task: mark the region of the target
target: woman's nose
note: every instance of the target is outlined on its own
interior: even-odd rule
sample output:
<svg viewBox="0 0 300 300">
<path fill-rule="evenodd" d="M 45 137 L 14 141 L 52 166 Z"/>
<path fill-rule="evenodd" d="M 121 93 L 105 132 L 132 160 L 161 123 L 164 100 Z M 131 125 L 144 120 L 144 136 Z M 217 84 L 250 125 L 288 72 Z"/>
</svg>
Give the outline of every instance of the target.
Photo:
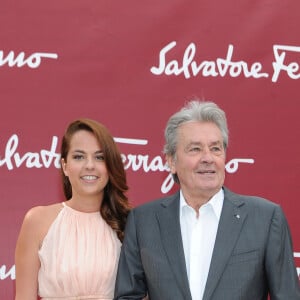
<svg viewBox="0 0 300 300">
<path fill-rule="evenodd" d="M 93 158 L 88 158 L 86 159 L 86 163 L 85 167 L 88 169 L 93 169 L 94 167 L 94 163 L 95 163 Z"/>
</svg>

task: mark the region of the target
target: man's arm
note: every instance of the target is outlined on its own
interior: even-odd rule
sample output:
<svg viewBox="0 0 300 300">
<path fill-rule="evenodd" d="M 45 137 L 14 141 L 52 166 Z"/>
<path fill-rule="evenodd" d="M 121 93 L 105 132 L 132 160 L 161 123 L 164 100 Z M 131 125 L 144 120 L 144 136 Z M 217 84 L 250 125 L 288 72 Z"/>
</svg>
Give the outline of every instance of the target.
<svg viewBox="0 0 300 300">
<path fill-rule="evenodd" d="M 141 260 L 136 228 L 134 210 L 132 210 L 129 215 L 127 220 L 125 232 L 125 236 L 121 251 L 116 281 L 114 299 L 117 300 L 117 299 L 122 300 L 128 299 L 135 300 L 133 299 L 139 300 L 143 299 L 147 293 L 147 289 L 145 276 Z"/>
<path fill-rule="evenodd" d="M 300 289 L 298 276 L 297 276 L 295 263 L 293 255 L 292 241 L 287 221 L 280 207 L 278 205 L 274 211 L 272 221 L 270 228 L 268 243 L 266 253 L 266 259 L 265 263 L 270 294 L 270 300 L 300 300 Z"/>
</svg>

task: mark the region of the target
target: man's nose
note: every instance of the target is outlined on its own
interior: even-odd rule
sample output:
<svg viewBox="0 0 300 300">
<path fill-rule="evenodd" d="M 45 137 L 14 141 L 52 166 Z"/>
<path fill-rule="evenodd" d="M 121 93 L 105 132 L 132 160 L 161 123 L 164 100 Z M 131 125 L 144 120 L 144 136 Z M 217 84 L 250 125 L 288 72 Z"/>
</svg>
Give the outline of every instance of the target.
<svg viewBox="0 0 300 300">
<path fill-rule="evenodd" d="M 213 161 L 213 156 L 211 151 L 209 150 L 211 149 L 206 148 L 204 149 L 203 149 L 201 157 L 201 161 L 203 162 L 207 162 L 209 163 Z"/>
</svg>

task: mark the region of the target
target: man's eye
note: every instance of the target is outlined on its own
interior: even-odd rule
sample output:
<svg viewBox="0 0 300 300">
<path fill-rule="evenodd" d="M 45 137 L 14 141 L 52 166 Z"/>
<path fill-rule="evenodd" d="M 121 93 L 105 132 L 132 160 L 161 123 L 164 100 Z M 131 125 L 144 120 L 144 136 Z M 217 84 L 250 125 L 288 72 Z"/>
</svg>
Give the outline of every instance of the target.
<svg viewBox="0 0 300 300">
<path fill-rule="evenodd" d="M 224 152 L 222 147 L 213 147 L 211 150 L 211 152 L 217 155 L 222 155 L 223 153 Z"/>
<path fill-rule="evenodd" d="M 197 147 L 190 148 L 190 151 L 193 152 L 199 152 L 200 150 L 200 148 L 198 147 Z"/>
</svg>

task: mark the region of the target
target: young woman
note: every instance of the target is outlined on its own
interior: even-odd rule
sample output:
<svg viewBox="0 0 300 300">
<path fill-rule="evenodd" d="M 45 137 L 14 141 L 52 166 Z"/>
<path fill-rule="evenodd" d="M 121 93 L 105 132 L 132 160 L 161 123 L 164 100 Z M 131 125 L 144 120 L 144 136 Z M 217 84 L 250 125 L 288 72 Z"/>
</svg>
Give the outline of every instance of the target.
<svg viewBox="0 0 300 300">
<path fill-rule="evenodd" d="M 87 119 L 80 119 L 71 123 L 68 127 L 62 141 L 61 152 L 61 169 L 64 192 L 67 201 L 47 206 L 41 206 L 30 209 L 24 219 L 17 242 L 15 255 L 16 273 L 16 300 L 36 300 L 38 296 L 45 300 L 68 299 L 112 299 L 121 244 L 126 220 L 130 207 L 128 200 L 125 194 L 128 189 L 125 172 L 120 153 L 111 135 L 105 126 L 93 120 Z"/>
</svg>

